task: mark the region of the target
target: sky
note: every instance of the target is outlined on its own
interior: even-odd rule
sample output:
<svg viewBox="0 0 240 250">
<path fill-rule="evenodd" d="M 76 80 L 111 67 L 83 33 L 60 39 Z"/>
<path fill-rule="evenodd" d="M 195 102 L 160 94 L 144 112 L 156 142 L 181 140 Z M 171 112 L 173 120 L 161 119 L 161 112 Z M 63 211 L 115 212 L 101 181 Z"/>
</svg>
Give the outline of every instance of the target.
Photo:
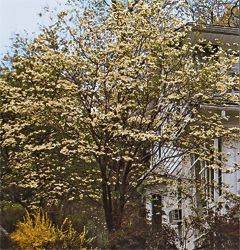
<svg viewBox="0 0 240 250">
<path fill-rule="evenodd" d="M 51 9 L 57 8 L 59 2 L 63 2 L 63 0 L 0 0 L 0 56 L 7 52 L 8 48 L 11 44 L 10 38 L 14 36 L 15 33 L 19 33 L 21 35 L 25 35 L 25 30 L 30 34 L 39 31 L 39 24 L 47 24 L 48 22 L 47 16 L 41 18 L 38 14 L 42 12 L 44 7 L 47 6 Z"/>
</svg>

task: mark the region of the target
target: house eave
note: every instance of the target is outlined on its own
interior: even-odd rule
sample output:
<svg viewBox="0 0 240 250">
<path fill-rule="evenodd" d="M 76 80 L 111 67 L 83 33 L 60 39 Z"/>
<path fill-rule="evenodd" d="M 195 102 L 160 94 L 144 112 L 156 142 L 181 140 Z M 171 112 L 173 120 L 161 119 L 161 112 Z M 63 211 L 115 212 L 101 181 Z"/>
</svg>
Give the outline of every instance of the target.
<svg viewBox="0 0 240 250">
<path fill-rule="evenodd" d="M 185 29 L 183 27 L 191 29 L 188 36 L 194 44 L 195 43 L 204 43 L 204 41 L 209 42 L 210 42 L 214 45 L 220 45 L 223 47 L 229 47 L 229 46 L 233 49 L 239 49 L 240 41 L 240 32 L 239 28 L 226 26 L 217 25 L 201 24 L 187 23 L 187 24 L 177 30 Z"/>
<path fill-rule="evenodd" d="M 238 111 L 240 110 L 240 106 L 238 105 L 226 105 L 218 106 L 212 105 L 204 104 L 199 107 L 203 109 L 213 110 L 228 111 Z"/>
</svg>

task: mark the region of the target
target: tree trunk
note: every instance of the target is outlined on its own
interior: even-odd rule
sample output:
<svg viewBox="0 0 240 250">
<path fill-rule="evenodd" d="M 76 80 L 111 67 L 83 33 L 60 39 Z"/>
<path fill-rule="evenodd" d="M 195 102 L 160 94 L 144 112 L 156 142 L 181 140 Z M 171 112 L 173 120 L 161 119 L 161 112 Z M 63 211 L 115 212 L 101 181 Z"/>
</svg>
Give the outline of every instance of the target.
<svg viewBox="0 0 240 250">
<path fill-rule="evenodd" d="M 115 230 L 114 229 L 113 218 L 112 209 L 111 192 L 110 187 L 107 182 L 106 175 L 106 168 L 104 167 L 101 168 L 102 176 L 102 199 L 105 216 L 106 223 L 108 232 L 110 233 Z"/>
</svg>

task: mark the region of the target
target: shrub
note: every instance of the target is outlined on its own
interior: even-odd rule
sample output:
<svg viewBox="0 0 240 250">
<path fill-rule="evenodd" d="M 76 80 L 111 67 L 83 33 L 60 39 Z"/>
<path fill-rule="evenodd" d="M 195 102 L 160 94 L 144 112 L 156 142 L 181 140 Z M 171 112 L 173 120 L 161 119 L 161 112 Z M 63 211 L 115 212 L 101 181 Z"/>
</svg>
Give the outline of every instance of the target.
<svg viewBox="0 0 240 250">
<path fill-rule="evenodd" d="M 57 228 L 53 225 L 45 213 L 39 210 L 35 212 L 31 218 L 30 214 L 27 212 L 23 222 L 18 222 L 17 224 L 16 231 L 11 234 L 11 239 L 19 245 L 21 249 L 44 249 L 44 246 L 52 243 L 56 241 L 58 237 L 58 232 Z"/>
<path fill-rule="evenodd" d="M 67 249 L 65 250 L 74 249 L 87 250 L 88 248 L 92 249 L 90 245 L 92 244 L 95 239 L 95 237 L 87 238 L 88 232 L 88 230 L 84 227 L 82 232 L 79 234 L 73 227 L 71 223 L 66 218 L 61 227 L 58 231 L 59 235 L 58 240 L 55 245 L 56 248 L 59 249 Z M 66 228 L 66 229 L 63 228 L 67 227 Z"/>
<path fill-rule="evenodd" d="M 26 214 L 23 222 L 18 222 L 17 224 L 16 231 L 11 234 L 11 238 L 20 248 L 25 250 L 56 249 L 75 249 L 86 250 L 94 240 L 94 238 L 87 238 L 88 232 L 84 226 L 84 231 L 79 234 L 72 226 L 71 222 L 68 222 L 68 219 L 65 220 L 60 228 L 54 226 L 48 217 L 46 213 L 42 212 L 41 210 L 37 210 L 31 217 L 29 213 Z"/>
</svg>

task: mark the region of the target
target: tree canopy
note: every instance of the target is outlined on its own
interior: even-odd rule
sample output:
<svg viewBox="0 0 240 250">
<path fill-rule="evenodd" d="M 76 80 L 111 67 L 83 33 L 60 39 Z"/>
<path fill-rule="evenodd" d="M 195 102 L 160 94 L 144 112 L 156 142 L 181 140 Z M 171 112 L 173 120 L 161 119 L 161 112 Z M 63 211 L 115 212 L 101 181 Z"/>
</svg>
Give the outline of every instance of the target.
<svg viewBox="0 0 240 250">
<path fill-rule="evenodd" d="M 191 28 L 183 25 L 175 14 L 176 8 L 184 8 L 180 1 L 178 5 L 167 4 L 169 1 L 157 1 L 139 1 L 131 11 L 118 2 L 98 16 L 95 8 L 82 11 L 75 7 L 68 11 L 61 11 L 52 25 L 43 28 L 41 33 L 31 41 L 18 40 L 16 49 L 2 69 L 0 82 L 1 104 L 1 157 L 3 164 L 2 180 L 7 194 L 22 203 L 40 206 L 53 204 L 63 200 L 80 200 L 86 197 L 101 202 L 104 210 L 107 228 L 110 233 L 122 227 L 125 210 L 129 203 L 145 185 L 162 182 L 167 174 L 166 161 L 192 153 L 197 153 L 210 158 L 212 151 L 205 146 L 214 138 L 221 136 L 229 137 L 235 135 L 236 130 L 224 128 L 220 114 L 201 112 L 201 104 L 222 105 L 228 102 L 238 103 L 238 99 L 229 93 L 238 84 L 237 78 L 229 73 L 235 60 L 235 54 L 219 48 L 205 57 L 204 53 L 213 49 L 212 45 L 206 42 L 201 44 L 192 44 L 188 37 Z M 159 149 L 165 147 L 180 148 L 173 153 L 151 164 Z M 10 191 L 18 189 L 17 197 Z"/>
</svg>

